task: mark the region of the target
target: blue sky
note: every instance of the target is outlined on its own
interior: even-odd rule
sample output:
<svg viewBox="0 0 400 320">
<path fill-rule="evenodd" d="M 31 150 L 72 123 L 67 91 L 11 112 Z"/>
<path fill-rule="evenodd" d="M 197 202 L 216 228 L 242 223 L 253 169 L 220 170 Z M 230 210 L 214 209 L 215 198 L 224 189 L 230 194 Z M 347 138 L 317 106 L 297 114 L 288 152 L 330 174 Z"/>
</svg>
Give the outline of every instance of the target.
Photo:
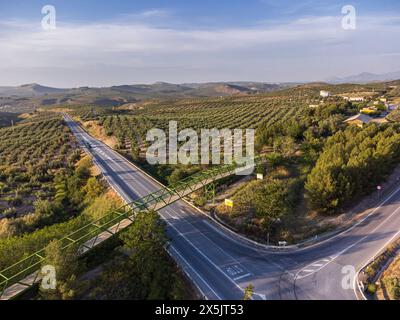
<svg viewBox="0 0 400 320">
<path fill-rule="evenodd" d="M 115 0 L 111 1 L 87 0 L 55 0 L 51 1 L 23 0 L 6 1 L 2 0 L 0 4 L 0 18 L 23 18 L 36 19 L 43 5 L 50 4 L 54 5 L 58 11 L 59 19 L 67 21 L 98 22 L 109 20 L 125 15 L 155 10 L 165 11 L 173 13 L 178 20 L 189 25 L 206 27 L 215 26 L 252 26 L 263 20 L 278 21 L 287 21 L 304 16 L 317 16 L 338 14 L 344 5 L 350 4 L 358 8 L 361 14 L 374 14 L 396 12 L 400 13 L 400 2 L 396 0 L 361 0 L 356 1 L 318 0 L 200 0 L 157 0 Z"/>
<path fill-rule="evenodd" d="M 90 85 L 99 86 L 128 83 L 149 83 L 157 81 L 182 82 L 230 81 L 248 80 L 255 81 L 302 81 L 321 80 L 334 76 L 342 76 L 366 71 L 380 73 L 400 70 L 400 45 L 397 40 L 400 34 L 400 0 L 335 1 L 331 0 L 228 0 L 205 0 L 193 1 L 153 0 L 75 1 L 0 0 L 0 85 L 14 85 L 33 82 L 62 87 Z M 48 4 L 55 5 L 57 16 L 57 30 L 49 31 L 41 29 L 41 8 Z M 357 29 L 344 31 L 341 25 L 342 14 L 341 10 L 344 5 L 354 5 L 357 16 Z"/>
</svg>

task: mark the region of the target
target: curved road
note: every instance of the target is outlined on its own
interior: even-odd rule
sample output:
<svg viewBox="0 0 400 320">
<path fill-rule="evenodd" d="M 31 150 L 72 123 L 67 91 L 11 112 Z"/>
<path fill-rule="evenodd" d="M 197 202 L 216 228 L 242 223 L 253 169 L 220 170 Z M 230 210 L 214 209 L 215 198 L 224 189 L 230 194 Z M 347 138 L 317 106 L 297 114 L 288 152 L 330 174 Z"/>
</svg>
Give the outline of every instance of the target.
<svg viewBox="0 0 400 320">
<path fill-rule="evenodd" d="M 171 241 L 169 252 L 190 278 L 206 299 L 243 299 L 243 288 L 250 284 L 254 286 L 254 299 L 357 299 L 356 285 L 351 273 L 352 267 L 358 271 L 363 265 L 389 242 L 399 235 L 400 225 L 400 186 L 377 207 L 372 209 L 368 217 L 345 232 L 322 243 L 299 250 L 275 252 L 246 240 L 225 229 L 182 200 L 178 201 L 158 212 L 168 224 L 167 231 Z M 128 202 L 132 201 L 160 189 L 160 185 L 150 177 L 139 170 L 119 154 L 87 133 L 68 116 L 64 115 L 65 120 L 80 143 L 88 142 L 93 147 L 88 150 L 92 155 L 95 162 L 112 187 Z"/>
</svg>

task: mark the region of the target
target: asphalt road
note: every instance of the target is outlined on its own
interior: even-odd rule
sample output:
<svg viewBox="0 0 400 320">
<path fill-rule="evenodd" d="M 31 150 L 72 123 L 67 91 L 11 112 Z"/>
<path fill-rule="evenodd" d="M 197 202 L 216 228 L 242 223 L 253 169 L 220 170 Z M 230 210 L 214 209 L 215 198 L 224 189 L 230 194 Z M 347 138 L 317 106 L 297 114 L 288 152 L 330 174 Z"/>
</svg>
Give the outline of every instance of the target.
<svg viewBox="0 0 400 320">
<path fill-rule="evenodd" d="M 208 299 L 243 299 L 243 288 L 250 284 L 254 286 L 254 299 L 356 299 L 356 287 L 352 271 L 360 268 L 400 232 L 400 187 L 378 205 L 365 220 L 331 239 L 309 247 L 289 252 L 275 252 L 247 241 L 228 231 L 182 200 L 174 203 L 158 212 L 168 224 L 167 232 L 171 240 L 169 251 L 174 258 L 201 292 Z M 66 115 L 65 120 L 81 144 L 85 141 L 91 144 L 90 151 L 96 163 L 109 183 L 125 200 L 129 202 L 160 189 L 160 185 L 136 168 L 120 155 L 88 134 Z"/>
</svg>

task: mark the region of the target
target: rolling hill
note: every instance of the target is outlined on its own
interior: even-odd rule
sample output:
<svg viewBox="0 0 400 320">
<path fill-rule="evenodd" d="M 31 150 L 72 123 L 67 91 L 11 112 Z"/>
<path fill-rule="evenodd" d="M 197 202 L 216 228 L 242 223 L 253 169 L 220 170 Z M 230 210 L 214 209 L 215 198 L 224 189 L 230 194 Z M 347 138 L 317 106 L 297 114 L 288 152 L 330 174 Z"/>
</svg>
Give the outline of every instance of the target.
<svg viewBox="0 0 400 320">
<path fill-rule="evenodd" d="M 360 83 L 360 84 L 373 82 L 390 81 L 400 79 L 400 71 L 395 71 L 397 72 L 393 72 L 381 74 L 377 74 L 365 72 L 359 74 L 347 76 L 348 77 L 334 77 L 327 80 L 327 82 L 334 83 Z"/>
<path fill-rule="evenodd" d="M 7 112 L 18 112 L 22 107 L 26 112 L 26 108 L 33 109 L 42 106 L 69 106 L 84 105 L 107 106 L 114 107 L 146 100 L 151 99 L 164 99 L 179 98 L 202 97 L 213 97 L 237 95 L 243 95 L 268 92 L 293 86 L 295 84 L 279 83 L 233 82 L 229 83 L 224 82 L 212 83 L 174 84 L 161 82 L 157 82 L 153 84 L 120 85 L 108 87 L 94 88 L 89 87 L 69 88 L 62 89 L 58 88 L 53 88 L 36 84 L 30 84 L 14 87 L 0 87 L 0 108 L 6 106 Z"/>
</svg>

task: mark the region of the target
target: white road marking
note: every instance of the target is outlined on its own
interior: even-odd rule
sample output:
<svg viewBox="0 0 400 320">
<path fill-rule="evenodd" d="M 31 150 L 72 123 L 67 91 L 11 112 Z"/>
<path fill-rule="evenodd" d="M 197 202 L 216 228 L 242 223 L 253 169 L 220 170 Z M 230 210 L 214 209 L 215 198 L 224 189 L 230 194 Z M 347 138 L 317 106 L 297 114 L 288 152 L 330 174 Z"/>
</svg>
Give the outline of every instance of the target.
<svg viewBox="0 0 400 320">
<path fill-rule="evenodd" d="M 226 238 L 235 244 L 239 242 L 234 240 L 230 236 L 220 229 L 212 224 L 211 222 L 207 220 L 203 220 L 203 222 L 213 229 L 215 231 Z M 251 246 L 248 244 L 241 241 L 240 244 L 240 245 L 248 248 L 251 250 L 252 250 L 257 253 L 264 252 L 260 250 Z M 237 234 L 234 235 L 238 236 Z M 232 233 L 234 232 L 232 231 L 231 231 Z M 228 229 L 227 231 L 229 232 Z M 268 253 L 269 255 L 269 252 Z"/>
<path fill-rule="evenodd" d="M 215 231 L 223 236 L 228 239 L 232 241 L 232 238 L 231 238 L 221 230 L 208 221 L 207 220 L 203 220 L 203 222 L 213 229 Z M 295 276 L 295 274 L 287 270 L 279 264 L 275 262 L 271 261 L 270 262 L 271 264 L 278 268 L 282 271 L 288 274 L 294 278 Z M 242 244 L 242 243 L 240 244 L 253 250 L 256 252 L 260 252 L 258 250 L 254 248 L 247 245 L 248 244 Z"/>
<path fill-rule="evenodd" d="M 219 246 L 202 232 L 201 230 L 197 229 L 200 235 L 202 236 L 209 241 L 214 244 L 214 247 L 218 249 L 235 262 L 235 264 L 230 264 L 226 269 L 226 271 L 231 277 L 245 271 L 242 269 L 246 269 L 246 271 L 248 271 L 238 260 L 231 255 L 226 252 Z M 202 221 L 206 222 L 206 219 Z M 250 272 L 249 275 L 253 275 Z M 188 223 L 189 225 L 189 222 L 185 222 Z"/>
<path fill-rule="evenodd" d="M 252 295 L 257 295 L 258 296 L 263 300 L 267 300 L 266 295 L 265 294 L 255 293 Z"/>
<path fill-rule="evenodd" d="M 239 276 L 235 278 L 232 279 L 236 281 L 241 279 L 252 275 L 251 273 L 246 273 L 246 274 Z"/>
<path fill-rule="evenodd" d="M 221 298 L 213 289 L 208 283 L 187 261 L 178 251 L 173 245 L 170 245 L 170 248 L 175 251 L 175 252 L 182 260 L 195 274 L 211 291 L 219 300 L 223 300 Z M 204 297 L 207 299 L 207 297 L 201 289 L 200 287 L 199 289 Z"/>
<path fill-rule="evenodd" d="M 195 245 L 183 234 L 174 226 L 167 220 L 166 219 L 167 224 L 172 228 L 183 238 L 187 241 L 190 246 L 191 246 L 201 255 L 215 268 L 221 272 L 225 277 L 241 291 L 244 292 L 244 290 L 233 280 L 217 265 Z"/>
<path fill-rule="evenodd" d="M 348 232 L 355 227 L 366 220 L 369 217 L 384 204 L 392 198 L 400 189 L 400 188 L 399 188 L 394 191 L 382 202 L 381 202 L 380 206 L 376 208 L 363 219 L 342 233 L 339 234 L 334 237 L 330 238 L 325 241 L 329 241 L 336 237 L 346 233 L 347 232 Z M 335 257 L 330 260 L 326 259 L 325 259 L 321 261 L 328 262 L 324 265 L 322 265 L 322 269 L 324 267 L 342 254 L 351 248 L 355 245 L 362 241 L 367 237 L 370 235 L 367 235 L 338 253 Z M 391 214 L 388 218 L 390 218 L 394 215 L 397 210 Z M 318 264 L 313 263 L 314 267 L 320 265 Z M 377 228 L 375 228 L 375 230 L 382 225 L 383 224 L 379 224 Z M 386 219 L 381 223 L 384 223 L 388 220 Z M 147 188 L 143 186 L 143 190 Z M 83 137 L 85 141 L 86 139 L 87 138 Z M 110 158 L 114 163 L 115 161 Z M 222 232 L 219 233 L 223 234 Z M 308 270 L 310 269 L 305 269 Z"/>
<path fill-rule="evenodd" d="M 327 242 L 329 242 L 335 239 L 336 238 L 348 233 L 356 227 L 364 222 L 378 210 L 395 195 L 400 191 L 400 186 L 397 188 L 389 194 L 387 198 L 381 201 L 378 207 L 377 207 L 359 221 L 354 224 L 350 227 L 343 231 L 337 234 L 332 237 L 328 238 L 327 239 L 308 246 L 304 248 L 298 249 L 295 251 L 298 252 L 309 250 L 315 247 L 320 246 Z"/>
<path fill-rule="evenodd" d="M 367 235 L 363 236 L 363 237 L 347 247 L 340 251 L 321 267 L 313 272 L 314 273 L 319 271 L 324 268 L 347 251 L 358 244 L 363 241 L 370 236 L 376 233 L 374 232 L 379 229 L 382 225 L 400 210 L 400 206 L 398 208 L 382 221 L 373 229 L 369 231 Z M 306 274 L 308 275 L 298 277 L 298 274 L 302 271 L 300 270 L 296 275 L 296 279 L 301 279 L 306 277 L 312 274 L 312 273 Z M 308 267 L 313 264 L 316 262 L 314 262 L 307 266 L 305 267 Z M 389 197 L 391 197 L 395 194 L 393 194 Z M 324 261 L 328 261 L 325 258 Z M 374 211 L 378 209 L 377 207 Z"/>
<path fill-rule="evenodd" d="M 322 259 L 315 261 L 311 263 L 299 270 L 296 274 L 295 279 L 301 279 L 309 276 L 319 271 L 332 261 L 333 258 L 331 257 L 330 256 L 331 260 L 327 259 Z"/>
<path fill-rule="evenodd" d="M 360 268 L 358 270 L 353 280 L 353 287 L 354 293 L 357 299 L 358 299 L 356 292 L 356 287 L 355 282 L 357 281 L 358 277 L 359 272 L 371 261 L 384 249 L 395 239 L 400 235 L 400 230 L 392 236 L 375 254 L 372 258 L 368 259 L 366 263 Z M 360 293 L 361 293 L 364 300 L 368 300 L 367 299 L 360 287 L 360 283 L 358 282 L 357 282 L 357 286 Z"/>
</svg>

